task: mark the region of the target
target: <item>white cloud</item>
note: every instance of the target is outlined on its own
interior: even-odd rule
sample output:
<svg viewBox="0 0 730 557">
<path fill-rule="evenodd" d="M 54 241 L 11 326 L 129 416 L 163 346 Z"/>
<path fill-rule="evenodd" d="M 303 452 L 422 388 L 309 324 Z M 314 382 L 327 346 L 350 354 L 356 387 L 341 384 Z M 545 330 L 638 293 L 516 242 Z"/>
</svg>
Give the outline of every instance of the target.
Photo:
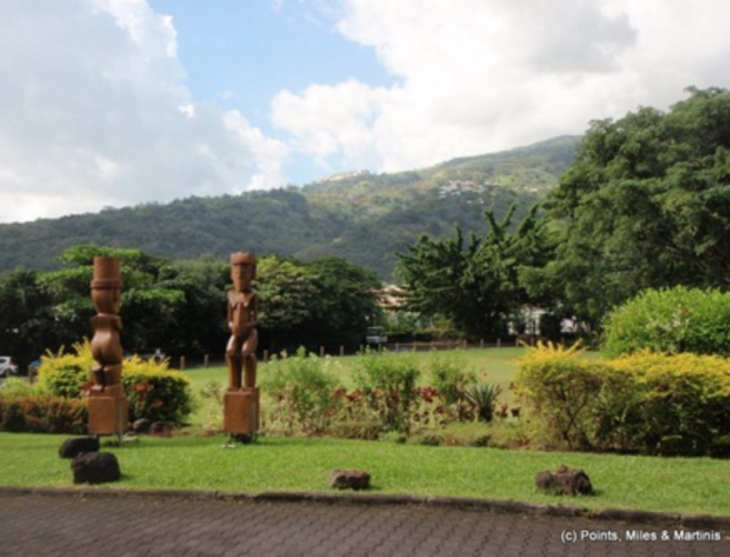
<svg viewBox="0 0 730 557">
<path fill-rule="evenodd" d="M 3 31 L 0 35 L 0 170 L 0 221 L 15 221 L 96 210 L 106 205 L 115 206 L 201 194 L 215 194 L 284 183 L 281 164 L 286 152 L 284 145 L 263 135 L 238 112 L 223 112 L 217 105 L 196 103 L 185 86 L 185 73 L 177 57 L 176 33 L 171 18 L 154 13 L 144 0 L 35 0 L 31 2 L 17 0 L 0 3 L 0 19 Z"/>
<path fill-rule="evenodd" d="M 395 2 L 388 0 L 344 0 L 335 28 L 347 38 L 375 49 L 380 61 L 400 82 L 386 89 L 350 80 L 342 83 L 312 85 L 300 92 L 282 91 L 272 103 L 272 118 L 277 125 L 295 136 L 294 149 L 317 155 L 321 163 L 362 168 L 370 160 L 371 168 L 390 171 L 412 168 L 455 157 L 503 149 L 567 133 L 582 133 L 591 119 L 618 117 L 642 104 L 664 108 L 684 97 L 685 86 L 730 86 L 730 36 L 725 27 L 730 18 L 730 4 L 722 0 L 605 0 L 565 0 L 557 3 L 546 0 L 424 0 L 417 2 Z"/>
</svg>

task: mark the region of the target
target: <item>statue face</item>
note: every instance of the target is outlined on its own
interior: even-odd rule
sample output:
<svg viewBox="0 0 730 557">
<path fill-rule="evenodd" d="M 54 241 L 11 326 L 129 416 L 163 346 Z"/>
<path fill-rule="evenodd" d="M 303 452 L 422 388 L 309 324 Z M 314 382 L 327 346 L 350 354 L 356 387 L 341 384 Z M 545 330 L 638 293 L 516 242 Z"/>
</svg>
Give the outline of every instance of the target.
<svg viewBox="0 0 730 557">
<path fill-rule="evenodd" d="M 242 265 L 233 265 L 231 268 L 231 277 L 233 281 L 235 290 L 239 291 L 247 290 L 250 286 L 254 276 L 254 269 L 253 265 L 247 264 Z"/>
</svg>

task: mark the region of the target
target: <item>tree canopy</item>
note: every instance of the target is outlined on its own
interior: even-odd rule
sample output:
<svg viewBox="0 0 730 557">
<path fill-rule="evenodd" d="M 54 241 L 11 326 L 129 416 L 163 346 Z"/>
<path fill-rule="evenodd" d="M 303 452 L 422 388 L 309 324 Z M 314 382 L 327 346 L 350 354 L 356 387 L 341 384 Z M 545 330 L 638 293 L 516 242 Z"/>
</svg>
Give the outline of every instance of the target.
<svg viewBox="0 0 730 557">
<path fill-rule="evenodd" d="M 124 323 L 122 342 L 126 352 L 148 353 L 158 348 L 171 355 L 222 354 L 229 334 L 226 321 L 226 291 L 232 288 L 229 263 L 208 257 L 195 260 L 171 261 L 136 250 L 80 245 L 68 249 L 59 257 L 67 266 L 57 271 L 38 273 L 20 269 L 0 276 L 0 353 L 14 356 L 23 367 L 46 351 L 68 346 L 92 334 L 89 320 L 95 312 L 90 297 L 93 258 L 99 254 L 122 258 L 123 297 L 120 313 Z M 374 291 L 380 282 L 373 273 L 338 258 L 328 258 L 305 264 L 268 255 L 260 257 L 255 287 L 259 294 L 259 327 L 262 349 L 296 348 L 300 345 L 355 346 L 362 342 L 368 321 L 379 314 Z"/>
<path fill-rule="evenodd" d="M 597 324 L 607 311 L 645 288 L 678 285 L 726 288 L 730 283 L 730 108 L 730 92 L 717 88 L 702 90 L 691 88 L 689 99 L 675 104 L 667 113 L 651 108 L 642 108 L 618 120 L 594 121 L 579 147 L 578 156 L 549 197 L 546 206 L 560 237 L 556 257 L 541 276 L 544 281 L 554 285 L 559 296 L 581 319 Z"/>
<path fill-rule="evenodd" d="M 406 251 L 399 254 L 398 275 L 406 289 L 406 308 L 426 316 L 442 315 L 452 320 L 457 327 L 472 338 L 504 334 L 508 318 L 519 310 L 521 305 L 530 302 L 532 298 L 523 279 L 532 270 L 544 266 L 551 258 L 553 249 L 544 220 L 538 216 L 538 206 L 534 206 L 513 233 L 508 232 L 514 212 L 514 206 L 501 221 L 497 221 L 491 209 L 483 213 L 488 230 L 481 239 L 472 232 L 466 242 L 462 229 L 456 225 L 454 236 L 444 240 L 434 239 L 424 235 L 414 244 L 406 247 Z"/>
</svg>

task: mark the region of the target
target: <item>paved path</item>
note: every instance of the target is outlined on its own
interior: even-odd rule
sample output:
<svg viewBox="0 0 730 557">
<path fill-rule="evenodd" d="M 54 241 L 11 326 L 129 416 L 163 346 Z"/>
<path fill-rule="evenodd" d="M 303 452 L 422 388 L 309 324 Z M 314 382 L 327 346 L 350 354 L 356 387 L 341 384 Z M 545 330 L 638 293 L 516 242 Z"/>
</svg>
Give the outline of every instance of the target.
<svg viewBox="0 0 730 557">
<path fill-rule="evenodd" d="M 0 497 L 0 557 L 23 556 L 98 556 L 111 557 L 138 556 L 171 557 L 256 555 L 261 556 L 464 556 L 572 556 L 576 555 L 617 556 L 730 556 L 730 532 L 725 532 L 717 542 L 683 541 L 661 541 L 662 529 L 671 536 L 683 530 L 595 520 L 499 514 L 489 512 L 415 506 L 346 505 L 338 504 L 235 502 L 212 500 L 155 499 L 138 497 L 85 499 L 66 496 L 7 495 Z M 571 537 L 573 533 L 605 540 L 615 536 L 622 541 L 593 541 L 563 542 L 560 537 Z M 648 537 L 657 536 L 658 541 L 626 541 L 627 532 L 641 532 Z"/>
</svg>

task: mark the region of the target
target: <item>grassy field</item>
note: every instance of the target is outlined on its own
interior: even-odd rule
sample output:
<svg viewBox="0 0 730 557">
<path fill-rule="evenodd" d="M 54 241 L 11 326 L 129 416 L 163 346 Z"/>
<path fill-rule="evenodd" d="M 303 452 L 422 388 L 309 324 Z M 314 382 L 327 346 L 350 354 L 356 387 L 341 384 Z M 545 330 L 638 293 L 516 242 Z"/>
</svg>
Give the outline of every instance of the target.
<svg viewBox="0 0 730 557">
<path fill-rule="evenodd" d="M 372 473 L 375 492 L 436 496 L 462 496 L 550 503 L 574 504 L 597 509 L 611 507 L 672 512 L 730 515 L 730 500 L 727 496 L 727 486 L 730 481 L 730 465 L 725 461 L 702 458 L 666 458 L 529 451 L 511 451 L 483 448 L 429 447 L 380 442 L 301 438 L 261 438 L 257 444 L 224 449 L 225 436 L 214 437 L 142 438 L 137 445 L 104 449 L 117 453 L 124 476 L 114 488 L 161 489 L 194 489 L 255 492 L 268 491 L 330 491 L 327 481 L 329 471 L 336 468 L 361 468 Z M 68 461 L 59 458 L 56 452 L 65 436 L 0 433 L 0 486 L 70 486 L 72 477 Z M 561 464 L 582 468 L 589 474 L 597 492 L 594 496 L 565 499 L 538 494 L 533 485 L 537 471 L 555 468 Z"/>
<path fill-rule="evenodd" d="M 387 353 L 381 356 L 385 358 L 400 357 L 413 357 L 422 369 L 426 369 L 429 361 L 435 358 L 455 358 L 464 362 L 465 366 L 475 372 L 481 380 L 499 384 L 502 388 L 501 403 L 511 403 L 511 393 L 507 387 L 513 381 L 517 370 L 517 360 L 525 354 L 525 349 L 520 347 L 506 347 L 502 348 L 494 348 L 440 351 L 427 351 L 412 353 Z M 191 418 L 191 424 L 202 425 L 210 420 L 210 416 L 216 412 L 216 408 L 199 397 L 200 392 L 209 381 L 217 381 L 223 386 L 227 385 L 227 369 L 223 367 L 213 367 L 208 369 L 200 368 L 184 371 L 190 379 L 193 390 L 200 403 L 197 409 Z M 352 372 L 361 356 L 332 357 L 332 368 L 344 386 L 354 388 Z M 267 364 L 259 363 L 258 372 L 259 379 L 265 375 Z M 583 358 L 600 358 L 599 352 L 585 352 Z M 429 384 L 429 378 L 424 370 L 419 381 L 422 384 Z"/>
<path fill-rule="evenodd" d="M 405 352 L 397 353 L 386 353 L 381 357 L 412 357 L 422 366 L 427 365 L 428 361 L 436 357 L 453 357 L 464 361 L 466 365 L 487 380 L 506 385 L 512 380 L 517 369 L 515 360 L 524 354 L 525 348 L 508 347 L 498 349 L 494 348 L 441 351 L 428 351 L 412 353 Z M 225 367 L 213 367 L 207 369 L 199 368 L 184 371 L 190 378 L 193 388 L 197 393 L 209 380 L 216 380 L 225 384 L 227 380 L 227 371 Z M 352 370 L 361 356 L 354 356 L 332 357 L 335 364 L 334 368 L 345 386 L 352 387 Z M 259 362 L 258 373 L 262 375 L 266 373 L 266 364 Z M 421 377 L 421 383 L 427 381 L 427 377 Z"/>
<path fill-rule="evenodd" d="M 517 369 L 516 360 L 524 354 L 524 348 L 507 347 L 498 349 L 494 348 L 441 351 L 429 351 L 413 353 L 385 353 L 382 357 L 386 358 L 399 357 L 407 357 L 414 358 L 421 368 L 425 369 L 432 358 L 456 358 L 464 362 L 465 366 L 477 373 L 482 380 L 500 384 L 503 390 L 503 402 L 508 401 L 510 393 L 507 387 L 514 378 Z M 200 402 L 191 419 L 192 425 L 202 425 L 210 421 L 210 416 L 218 412 L 216 407 L 199 396 L 202 389 L 211 381 L 217 381 L 223 386 L 227 385 L 227 369 L 223 367 L 212 367 L 207 369 L 199 368 L 184 371 L 190 379 L 193 391 Z M 354 388 L 352 372 L 361 356 L 332 357 L 332 369 L 346 388 Z M 259 379 L 266 374 L 267 363 L 259 363 L 258 372 Z M 420 379 L 420 384 L 427 384 L 430 380 L 424 371 Z"/>
</svg>

